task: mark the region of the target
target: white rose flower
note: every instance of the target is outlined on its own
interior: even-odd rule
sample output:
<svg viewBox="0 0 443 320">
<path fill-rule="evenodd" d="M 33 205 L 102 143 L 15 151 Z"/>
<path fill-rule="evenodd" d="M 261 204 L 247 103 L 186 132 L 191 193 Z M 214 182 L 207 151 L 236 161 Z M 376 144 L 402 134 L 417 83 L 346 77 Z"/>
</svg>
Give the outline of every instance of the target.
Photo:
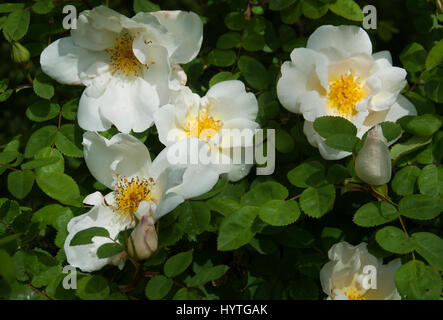
<svg viewBox="0 0 443 320">
<path fill-rule="evenodd" d="M 128 134 L 121 133 L 114 136 L 109 140 L 96 133 L 86 132 L 83 139 L 85 161 L 92 175 L 101 183 L 114 190 L 104 196 L 98 191 L 84 198 L 84 203 L 95 206 L 88 212 L 72 219 L 67 227 L 69 233 L 66 239 L 64 247 L 67 258 L 69 264 L 82 270 L 88 272 L 100 269 L 108 263 L 115 264 L 122 268 L 125 262 L 125 256 L 119 256 L 103 259 L 99 259 L 96 254 L 99 247 L 104 244 L 112 242 L 110 238 L 101 237 L 93 237 L 93 243 L 84 245 L 70 246 L 70 242 L 79 231 L 94 227 L 101 227 L 107 229 L 112 240 L 123 230 L 135 227 L 136 221 L 146 217 L 152 217 L 155 221 L 175 208 L 186 199 L 198 196 L 207 192 L 218 182 L 218 173 L 199 175 L 198 184 L 187 172 L 188 166 L 170 166 L 167 159 L 168 148 L 164 149 L 151 163 L 150 153 L 143 143 Z M 187 144 L 179 142 L 179 147 Z"/>
<path fill-rule="evenodd" d="M 189 62 L 197 55 L 201 45 L 203 27 L 201 19 L 195 13 L 179 11 L 162 11 L 151 13 L 139 13 L 131 19 L 101 5 L 91 10 L 83 11 L 78 17 L 77 28 L 71 30 L 71 36 L 59 39 L 48 46 L 42 53 L 40 59 L 42 70 L 60 83 L 82 85 L 86 86 L 79 103 L 78 122 L 83 129 L 91 131 L 103 131 L 109 129 L 113 123 L 120 132 L 142 132 L 152 125 L 154 112 L 160 106 L 168 102 L 170 89 L 176 90 L 186 83 L 186 76 L 178 64 Z"/>
<path fill-rule="evenodd" d="M 160 141 L 167 146 L 171 146 L 177 141 L 189 138 L 197 138 L 206 142 L 205 149 L 213 166 L 207 166 L 208 169 L 221 173 L 227 173 L 229 181 L 237 181 L 247 175 L 252 165 L 243 158 L 235 160 L 233 156 L 236 152 L 239 156 L 245 149 L 252 150 L 253 144 L 252 138 L 259 125 L 255 121 L 258 111 L 258 104 L 254 94 L 246 92 L 244 84 L 237 80 L 218 82 L 208 90 L 207 94 L 203 97 L 193 93 L 186 86 L 172 96 L 170 103 L 160 108 L 154 115 L 154 120 L 159 136 Z"/>
<path fill-rule="evenodd" d="M 386 265 L 382 265 L 382 260 L 378 259 L 368 252 L 366 243 L 362 243 L 356 246 L 353 246 L 346 242 L 341 242 L 333 245 L 328 253 L 330 261 L 324 265 L 320 272 L 320 279 L 323 291 L 328 295 L 328 300 L 401 300 L 395 284 L 395 273 L 401 265 L 400 259 L 393 260 Z"/>
<path fill-rule="evenodd" d="M 284 63 L 281 69 L 282 75 L 277 84 L 277 94 L 282 105 L 289 111 L 302 114 L 305 120 L 304 131 L 310 144 L 318 148 L 322 156 L 328 160 L 337 160 L 347 156 L 352 153 L 331 148 L 326 145 L 323 138 L 314 131 L 313 124 L 316 118 L 324 116 L 341 116 L 352 122 L 358 129 L 357 135 L 360 139 L 372 126 L 384 121 L 394 121 L 406 115 L 416 115 L 415 107 L 403 96 L 399 94 L 406 84 L 406 73 L 404 69 L 392 66 L 392 59 L 389 51 L 384 51 L 373 54 L 371 41 L 367 33 L 362 28 L 355 26 L 337 26 L 325 25 L 320 27 L 309 37 L 306 48 L 295 48 L 291 54 L 291 60 Z"/>
</svg>

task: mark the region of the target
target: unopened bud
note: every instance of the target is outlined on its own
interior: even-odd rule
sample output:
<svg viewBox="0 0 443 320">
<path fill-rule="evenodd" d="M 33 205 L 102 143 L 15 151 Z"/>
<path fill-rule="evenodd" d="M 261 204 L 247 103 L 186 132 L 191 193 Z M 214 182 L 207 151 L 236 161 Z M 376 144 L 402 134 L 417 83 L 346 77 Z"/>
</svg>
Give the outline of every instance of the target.
<svg viewBox="0 0 443 320">
<path fill-rule="evenodd" d="M 143 216 L 131 234 L 128 240 L 128 251 L 129 255 L 133 257 L 137 260 L 145 260 L 149 258 L 157 249 L 158 245 L 158 238 L 155 227 L 154 222 L 152 218 L 147 216 Z"/>
<path fill-rule="evenodd" d="M 383 134 L 381 126 L 377 125 L 374 129 L 368 132 L 366 140 L 363 146 L 357 156 L 355 163 L 355 172 L 358 177 L 365 182 L 371 185 L 381 185 L 389 182 L 391 178 L 391 160 L 390 153 L 387 142 Z"/>
<path fill-rule="evenodd" d="M 19 63 L 25 63 L 29 61 L 30 57 L 30 53 L 27 48 L 22 45 L 18 42 L 13 40 L 11 50 L 11 57 L 14 62 Z"/>
</svg>

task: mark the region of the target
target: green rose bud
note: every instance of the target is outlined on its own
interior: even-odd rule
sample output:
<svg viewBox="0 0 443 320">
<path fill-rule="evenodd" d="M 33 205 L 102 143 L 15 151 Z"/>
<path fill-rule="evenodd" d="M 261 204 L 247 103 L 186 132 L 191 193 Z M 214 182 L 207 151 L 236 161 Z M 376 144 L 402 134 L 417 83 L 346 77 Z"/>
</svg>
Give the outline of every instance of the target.
<svg viewBox="0 0 443 320">
<path fill-rule="evenodd" d="M 30 57 L 30 53 L 27 48 L 23 46 L 23 45 L 16 41 L 13 41 L 12 44 L 11 53 L 11 57 L 14 62 L 19 63 L 25 63 L 29 61 Z"/>
</svg>

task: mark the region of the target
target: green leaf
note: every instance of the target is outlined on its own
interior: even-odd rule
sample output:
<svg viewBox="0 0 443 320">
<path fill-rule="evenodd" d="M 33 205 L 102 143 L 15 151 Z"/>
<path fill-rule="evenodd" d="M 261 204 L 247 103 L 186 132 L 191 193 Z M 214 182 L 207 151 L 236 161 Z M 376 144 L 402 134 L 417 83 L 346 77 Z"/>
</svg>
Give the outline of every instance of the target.
<svg viewBox="0 0 443 320">
<path fill-rule="evenodd" d="M 285 201 L 283 200 L 270 200 L 260 207 L 259 215 L 260 219 L 269 224 L 273 226 L 285 226 L 289 224 L 293 223 L 299 218 L 300 214 L 300 210 L 298 205 L 296 201 L 292 200 Z"/>
<path fill-rule="evenodd" d="M 293 24 L 299 20 L 302 13 L 302 2 L 296 2 L 289 7 L 285 10 L 280 11 L 280 13 L 281 21 L 286 24 L 292 25 Z"/>
<path fill-rule="evenodd" d="M 400 200 L 399 205 L 399 210 L 400 214 L 413 219 L 422 220 L 427 220 L 432 219 L 438 216 L 443 210 L 443 201 L 442 199 L 425 195 L 409 195 Z"/>
<path fill-rule="evenodd" d="M 423 137 L 428 136 L 433 134 L 441 127 L 443 123 L 441 119 L 437 115 L 431 114 L 425 114 L 420 116 L 408 116 L 401 118 L 398 122 L 402 127 L 406 131 L 414 135 Z"/>
<path fill-rule="evenodd" d="M 409 195 L 414 194 L 415 184 L 421 172 L 421 170 L 417 167 L 412 166 L 408 166 L 403 168 L 397 172 L 392 181 L 391 185 L 394 191 L 399 195 Z"/>
<path fill-rule="evenodd" d="M 5 22 L 3 26 L 3 33 L 6 39 L 11 39 L 17 41 L 24 37 L 28 30 L 29 25 L 30 21 L 30 10 L 16 10 L 9 15 Z"/>
<path fill-rule="evenodd" d="M 355 136 L 357 132 L 357 128 L 351 122 L 346 119 L 342 117 L 334 116 L 326 116 L 320 117 L 315 119 L 314 124 L 314 128 L 316 132 L 324 138 L 328 138 L 339 134 L 346 135 Z"/>
<path fill-rule="evenodd" d="M 215 197 L 210 199 L 206 202 L 210 209 L 219 213 L 226 217 L 237 211 L 242 207 L 239 203 L 234 200 L 230 199 L 226 199 L 218 197 Z"/>
<path fill-rule="evenodd" d="M 397 124 L 393 122 L 390 122 L 386 121 L 379 124 L 381 125 L 383 134 L 387 141 L 390 142 L 396 139 L 400 136 L 402 132 L 402 128 Z"/>
<path fill-rule="evenodd" d="M 40 149 L 51 146 L 54 142 L 57 130 L 57 126 L 50 125 L 41 128 L 33 132 L 27 143 L 24 156 L 27 158 L 33 157 Z"/>
<path fill-rule="evenodd" d="M 159 5 L 156 4 L 148 0 L 134 0 L 133 5 L 133 9 L 135 13 L 144 12 L 152 12 L 161 10 Z"/>
<path fill-rule="evenodd" d="M 335 189 L 333 185 L 329 184 L 321 187 L 310 187 L 304 190 L 300 198 L 300 205 L 302 210 L 309 216 L 313 218 L 320 218 L 330 210 L 332 209 L 335 199 Z"/>
<path fill-rule="evenodd" d="M 21 164 L 21 168 L 24 170 L 25 169 L 34 169 L 39 168 L 53 164 L 58 162 L 60 159 L 56 157 L 48 157 L 50 158 L 45 158 L 32 160 L 25 163 Z"/>
<path fill-rule="evenodd" d="M 81 299 L 86 300 L 102 300 L 108 297 L 110 292 L 110 289 L 108 285 L 108 280 L 102 276 L 94 275 L 88 275 L 78 280 L 76 293 Z"/>
<path fill-rule="evenodd" d="M 240 12 L 231 12 L 225 16 L 224 21 L 229 30 L 239 31 L 242 30 L 245 26 L 246 22 L 244 14 Z"/>
<path fill-rule="evenodd" d="M 199 234 L 205 231 L 209 223 L 210 219 L 210 212 L 209 208 L 204 202 L 194 201 L 185 202 L 177 208 L 178 219 L 178 223 L 181 228 L 193 239 Z"/>
<path fill-rule="evenodd" d="M 334 13 L 349 20 L 356 21 L 363 21 L 364 15 L 362 10 L 360 7 L 355 1 L 351 0 L 339 0 L 329 6 L 329 9 Z"/>
<path fill-rule="evenodd" d="M 356 143 L 358 142 L 358 140 L 355 136 L 347 134 L 336 134 L 334 135 L 329 137 L 325 139 L 325 144 L 330 147 L 339 150 L 344 150 L 342 151 L 352 152 Z"/>
<path fill-rule="evenodd" d="M 213 65 L 219 67 L 226 67 L 230 66 L 234 64 L 236 59 L 236 54 L 233 50 L 229 50 L 213 49 L 208 55 L 208 62 Z"/>
<path fill-rule="evenodd" d="M 55 158 L 59 160 L 53 164 L 49 164 L 35 169 L 36 175 L 41 175 L 45 173 L 64 173 L 64 159 L 62 155 L 58 150 L 54 148 L 47 147 L 41 149 L 36 153 L 34 157 L 35 161 L 45 161 Z"/>
<path fill-rule="evenodd" d="M 422 262 L 417 260 L 412 260 L 399 268 L 396 273 L 395 278 L 395 283 L 400 293 L 404 299 L 417 300 L 435 300 L 439 299 L 442 289 L 442 280 L 437 271 L 426 265 Z"/>
<path fill-rule="evenodd" d="M 263 35 L 257 33 L 251 32 L 246 32 L 242 43 L 243 48 L 247 51 L 255 52 L 256 51 L 262 50 L 265 45 L 265 41 Z"/>
<path fill-rule="evenodd" d="M 416 251 L 427 260 L 429 264 L 437 268 L 441 271 L 443 271 L 443 239 L 432 233 L 426 232 L 413 233 L 411 237 L 415 240 L 416 244 Z"/>
<path fill-rule="evenodd" d="M 439 65 L 443 62 L 443 40 L 440 40 L 432 47 L 428 54 L 426 58 L 426 70 L 429 70 Z"/>
<path fill-rule="evenodd" d="M 328 4 L 323 3 L 321 0 L 303 0 L 302 5 L 302 12 L 304 16 L 310 19 L 318 19 L 325 15 L 327 12 L 329 7 Z"/>
<path fill-rule="evenodd" d="M 428 98 L 435 102 L 439 103 L 443 103 L 443 67 L 436 67 L 431 70 L 424 73 L 423 77 L 425 81 L 424 86 L 424 90 Z"/>
<path fill-rule="evenodd" d="M 3 151 L 5 152 L 0 152 L 0 165 L 4 165 L 9 163 L 13 161 L 19 156 L 19 152 L 15 151 Z"/>
<path fill-rule="evenodd" d="M 437 196 L 442 193 L 443 189 L 443 167 L 438 167 L 434 165 L 428 165 L 423 168 L 419 177 L 418 178 L 418 186 L 421 194 L 432 196 Z"/>
<path fill-rule="evenodd" d="M 62 109 L 62 114 L 65 119 L 70 120 L 75 120 L 77 115 L 77 111 L 79 102 L 79 98 L 75 98 L 75 99 L 70 100 L 63 104 Z"/>
<path fill-rule="evenodd" d="M 13 260 L 5 250 L 1 249 L 0 250 L 0 262 L 1 260 L 0 267 L 0 275 L 7 281 L 11 284 L 15 279 L 15 271 L 14 264 Z"/>
<path fill-rule="evenodd" d="M 89 244 L 93 243 L 92 238 L 96 236 L 99 237 L 108 237 L 110 236 L 108 231 L 104 228 L 100 227 L 90 227 L 92 228 L 85 229 L 80 231 L 76 233 L 72 239 L 69 244 L 71 246 L 75 246 Z"/>
<path fill-rule="evenodd" d="M 64 204 L 69 205 L 77 206 L 81 203 L 80 198 L 80 192 L 77 184 L 74 179 L 67 175 L 63 173 L 43 173 L 38 175 L 37 176 L 37 183 L 41 190 L 46 193 L 50 197 L 59 201 Z"/>
<path fill-rule="evenodd" d="M 415 244 L 414 240 L 410 238 L 400 229 L 392 226 L 388 226 L 381 229 L 377 232 L 375 237 L 378 244 L 384 249 L 390 252 L 401 254 L 406 254 L 412 252 L 415 248 Z"/>
<path fill-rule="evenodd" d="M 269 9 L 275 11 L 279 11 L 287 8 L 297 1 L 298 0 L 270 0 L 269 3 Z"/>
<path fill-rule="evenodd" d="M 269 200 L 283 200 L 287 198 L 289 193 L 287 189 L 282 185 L 276 182 L 268 181 L 270 182 L 265 182 L 260 184 L 243 195 L 241 199 L 241 205 L 246 206 L 250 205 L 253 206 L 260 206 L 265 203 Z"/>
<path fill-rule="evenodd" d="M 48 224 L 56 228 L 57 228 L 58 219 L 63 219 L 63 217 L 67 217 L 66 219 L 73 217 L 72 211 L 68 208 L 62 206 L 58 204 L 51 204 L 45 206 L 33 213 L 31 220 L 32 222 L 39 223 L 41 229 L 45 228 Z"/>
<path fill-rule="evenodd" d="M 15 198 L 21 199 L 25 198 L 31 190 L 34 183 L 34 172 L 30 170 L 24 170 L 22 171 L 13 171 L 9 173 L 7 181 L 8 185 L 8 189 Z"/>
<path fill-rule="evenodd" d="M 4 92 L 0 94 L 0 102 L 4 102 L 5 101 L 12 95 L 13 91 L 13 89 L 9 89 Z"/>
<path fill-rule="evenodd" d="M 218 73 L 211 78 L 209 82 L 209 86 L 211 87 L 216 84 L 223 81 L 233 80 L 237 80 L 239 77 L 240 76 L 239 73 L 233 74 L 230 72 L 221 72 L 219 73 Z"/>
<path fill-rule="evenodd" d="M 428 144 L 432 141 L 432 138 L 428 137 L 415 137 L 415 136 L 404 142 L 395 144 L 391 149 L 391 157 L 394 162 L 394 164 L 402 157 Z"/>
<path fill-rule="evenodd" d="M 235 212 L 229 216 L 224 219 L 221 223 L 217 241 L 217 250 L 223 251 L 234 250 L 248 243 L 252 239 L 254 235 L 252 231 L 251 232 L 251 227 L 255 219 L 258 214 L 259 208 L 246 206 Z"/>
<path fill-rule="evenodd" d="M 320 162 L 316 161 L 307 161 L 299 165 L 295 168 L 288 172 L 287 176 L 290 183 L 300 188 L 306 188 L 311 186 L 313 187 L 318 186 L 326 182 L 325 173 L 325 168 Z"/>
<path fill-rule="evenodd" d="M 349 172 L 347 168 L 341 165 L 337 164 L 334 164 L 329 167 L 327 174 L 327 181 L 332 184 L 339 184 L 343 183 L 345 179 L 349 176 L 350 176 Z M 312 185 L 310 186 L 314 186 L 316 185 Z"/>
<path fill-rule="evenodd" d="M 26 116 L 31 120 L 37 122 L 41 122 L 46 121 L 52 119 L 58 115 L 60 111 L 60 107 L 58 104 L 43 100 L 40 100 L 30 106 L 26 111 Z"/>
<path fill-rule="evenodd" d="M 0 4 L 0 13 L 7 13 L 16 11 L 21 9 L 24 7 L 24 3 L 2 3 L 4 4 Z"/>
<path fill-rule="evenodd" d="M 66 124 L 61 126 L 59 131 L 56 133 L 55 140 L 56 147 L 63 153 L 68 156 L 80 158 L 83 157 L 82 138 L 82 134 L 79 128 L 72 124 Z"/>
<path fill-rule="evenodd" d="M 219 37 L 217 41 L 216 47 L 219 49 L 225 50 L 235 48 L 237 48 L 241 46 L 241 37 L 240 33 L 236 32 L 227 32 Z"/>
<path fill-rule="evenodd" d="M 406 70 L 410 72 L 417 72 L 423 70 L 425 67 L 425 63 L 427 52 L 423 46 L 418 43 L 414 42 L 406 47 L 401 53 L 399 57 L 402 63 Z"/>
<path fill-rule="evenodd" d="M 37 0 L 35 4 L 32 6 L 32 10 L 37 14 L 46 14 L 50 12 L 51 12 L 54 7 L 54 5 L 53 0 Z"/>
<path fill-rule="evenodd" d="M 277 129 L 275 133 L 275 146 L 278 151 L 282 153 L 291 153 L 295 146 L 294 138 L 293 140 L 292 136 L 286 131 L 281 129 Z"/>
<path fill-rule="evenodd" d="M 238 66 L 243 76 L 248 84 L 253 88 L 259 90 L 264 90 L 268 87 L 269 83 L 268 73 L 266 69 L 261 62 L 252 57 L 246 56 L 241 56 L 238 62 Z"/>
<path fill-rule="evenodd" d="M 104 258 L 109 258 L 114 256 L 118 254 L 124 250 L 125 248 L 121 244 L 115 243 L 105 243 L 98 248 L 97 253 L 97 257 L 101 259 Z"/>
<path fill-rule="evenodd" d="M 166 296 L 172 287 L 173 283 L 174 282 L 170 279 L 169 279 L 162 275 L 158 275 L 150 279 L 145 289 L 145 296 L 151 300 L 156 300 L 161 299 Z"/>
<path fill-rule="evenodd" d="M 186 270 L 192 262 L 193 258 L 193 251 L 186 251 L 188 252 L 183 252 L 175 255 L 169 258 L 164 265 L 164 271 L 165 275 L 172 278 L 173 277 L 177 276 Z"/>
<path fill-rule="evenodd" d="M 190 287 L 197 287 L 206 284 L 206 283 L 217 279 L 224 275 L 229 269 L 229 267 L 225 265 L 216 265 L 218 266 L 211 267 L 203 270 L 198 273 L 187 281 L 187 285 Z"/>
<path fill-rule="evenodd" d="M 201 299 L 199 295 L 193 290 L 192 290 L 185 288 L 180 288 L 176 293 L 173 298 L 173 300 L 199 300 Z"/>
<path fill-rule="evenodd" d="M 395 207 L 385 202 L 376 201 L 374 202 L 367 203 L 358 209 L 354 216 L 353 221 L 358 225 L 364 227 L 371 227 L 381 225 L 397 219 L 399 215 Z"/>
<path fill-rule="evenodd" d="M 50 84 L 50 78 L 44 74 L 42 73 L 38 73 L 40 74 L 37 74 L 33 81 L 33 85 L 34 91 L 36 95 L 44 99 L 50 100 L 54 95 L 54 88 L 52 84 Z"/>
</svg>

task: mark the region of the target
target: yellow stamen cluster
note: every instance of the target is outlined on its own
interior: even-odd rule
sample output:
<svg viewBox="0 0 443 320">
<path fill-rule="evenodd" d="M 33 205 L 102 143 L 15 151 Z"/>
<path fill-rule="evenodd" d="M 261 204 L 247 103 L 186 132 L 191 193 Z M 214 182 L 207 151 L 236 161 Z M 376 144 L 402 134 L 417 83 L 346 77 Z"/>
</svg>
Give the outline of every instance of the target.
<svg viewBox="0 0 443 320">
<path fill-rule="evenodd" d="M 362 100 L 366 95 L 364 90 L 362 87 L 360 78 L 352 75 L 352 73 L 348 73 L 337 78 L 330 82 L 329 88 L 329 92 L 327 96 L 329 100 L 329 105 L 338 115 L 349 119 L 353 117 L 357 112 L 355 106 L 358 102 Z"/>
<path fill-rule="evenodd" d="M 187 136 L 192 137 L 196 137 L 204 140 L 208 138 L 213 138 L 219 131 L 222 126 L 222 122 L 213 118 L 209 115 L 207 110 L 203 108 L 200 111 L 197 117 L 190 119 L 185 130 L 187 132 Z"/>
<path fill-rule="evenodd" d="M 114 193 L 115 203 L 114 211 L 118 212 L 124 216 L 128 216 L 132 218 L 137 210 L 139 205 L 143 201 L 148 201 L 148 202 L 152 200 L 151 194 L 152 186 L 155 182 L 151 179 L 147 179 L 145 178 L 141 179 L 137 177 L 129 180 L 125 177 L 118 176 L 118 181 L 117 185 L 114 189 Z"/>
<path fill-rule="evenodd" d="M 351 289 L 344 292 L 346 296 L 347 296 L 349 300 L 368 300 L 365 298 L 354 289 Z"/>
<path fill-rule="evenodd" d="M 140 73 L 145 66 L 145 65 L 140 62 L 134 54 L 132 45 L 133 43 L 134 37 L 127 33 L 126 33 L 121 36 L 115 40 L 113 46 L 105 50 L 110 54 L 111 66 L 112 72 L 115 73 L 128 76 L 140 76 Z"/>
</svg>

